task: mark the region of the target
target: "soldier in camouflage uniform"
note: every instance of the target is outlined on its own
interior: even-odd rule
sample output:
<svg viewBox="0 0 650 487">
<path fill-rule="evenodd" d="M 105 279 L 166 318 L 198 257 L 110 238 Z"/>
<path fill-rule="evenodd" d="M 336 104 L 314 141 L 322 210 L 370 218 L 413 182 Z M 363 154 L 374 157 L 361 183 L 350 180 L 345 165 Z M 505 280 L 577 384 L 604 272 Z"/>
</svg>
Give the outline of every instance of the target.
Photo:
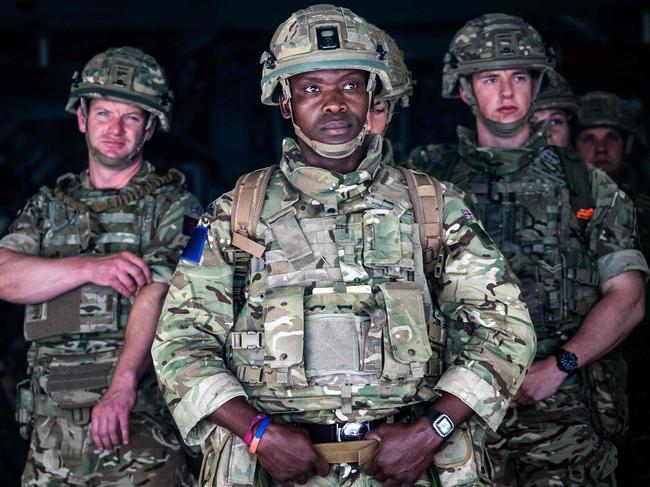
<svg viewBox="0 0 650 487">
<path fill-rule="evenodd" d="M 372 34 L 376 37 L 378 44 L 383 46 L 387 50 L 386 59 L 390 74 L 392 89 L 389 96 L 383 97 L 376 97 L 368 117 L 369 133 L 374 134 L 384 135 L 387 126 L 391 121 L 397 107 L 408 107 L 410 97 L 413 93 L 413 82 L 410 72 L 405 64 L 403 51 L 399 48 L 395 40 L 385 31 L 372 24 L 369 24 Z"/>
<path fill-rule="evenodd" d="M 79 175 L 67 174 L 58 179 L 54 189 L 43 187 L 26 205 L 0 243 L 0 298 L 13 302 L 26 304 L 25 337 L 32 342 L 28 354 L 28 381 L 20 389 L 19 420 L 26 435 L 31 428 L 31 445 L 22 479 L 23 485 L 159 485 L 190 485 L 193 480 L 172 422 L 157 387 L 149 352 L 160 310 L 173 269 L 202 210 L 195 197 L 183 189 L 183 175 L 172 169 L 167 176 L 156 175 L 153 165 L 143 159 L 143 146 L 157 127 L 168 132 L 173 98 L 165 75 L 158 62 L 137 48 L 113 48 L 90 59 L 81 74 L 75 73 L 66 110 L 76 115 L 79 129 L 85 136 L 88 148 L 88 169 Z"/>
<path fill-rule="evenodd" d="M 615 433 L 621 427 L 619 401 L 607 383 L 614 375 L 605 373 L 598 359 L 621 343 L 643 316 L 643 274 L 649 273 L 646 261 L 635 247 L 637 239 L 631 201 L 604 172 L 583 165 L 575 153 L 547 144 L 544 131 L 530 132 L 528 121 L 535 94 L 547 76 L 552 76 L 554 63 L 537 32 L 520 18 L 502 14 L 489 14 L 468 22 L 453 38 L 443 67 L 443 97 L 460 97 L 474 110 L 477 132 L 460 127 L 458 146 L 430 145 L 413 150 L 409 162 L 439 178 L 451 181 L 467 192 L 489 234 L 502 249 L 521 285 L 537 334 L 537 356 L 489 450 L 496 472 L 496 486 L 558 486 L 615 485 L 616 449 L 604 436 Z"/>
<path fill-rule="evenodd" d="M 242 177 L 235 189 L 214 201 L 199 222 L 174 274 L 153 345 L 154 364 L 168 403 L 185 442 L 205 448 L 200 485 L 247 486 L 306 484 L 310 486 L 487 485 L 491 473 L 481 444 L 486 428 L 497 428 L 531 360 L 536 341 L 527 312 L 503 258 L 458 194 L 423 174 L 396 168 L 381 135 L 367 135 L 367 115 L 376 89 L 380 97 L 391 96 L 392 86 L 385 50 L 371 32 L 366 21 L 345 8 L 317 4 L 297 12 L 280 25 L 263 57 L 262 102 L 279 106 L 284 119 L 291 121 L 298 140 L 284 139 L 281 164 Z M 415 178 L 420 181 L 415 198 L 412 191 Z M 249 218 L 258 209 L 260 218 Z"/>
<path fill-rule="evenodd" d="M 578 98 L 572 91 L 571 87 L 567 82 L 560 74 L 556 72 L 546 85 L 542 88 L 535 101 L 531 118 L 533 124 L 548 120 L 547 144 L 563 147 L 570 147 L 571 141 L 571 130 L 570 123 L 575 121 L 578 114 L 579 106 L 579 102 Z"/>
</svg>

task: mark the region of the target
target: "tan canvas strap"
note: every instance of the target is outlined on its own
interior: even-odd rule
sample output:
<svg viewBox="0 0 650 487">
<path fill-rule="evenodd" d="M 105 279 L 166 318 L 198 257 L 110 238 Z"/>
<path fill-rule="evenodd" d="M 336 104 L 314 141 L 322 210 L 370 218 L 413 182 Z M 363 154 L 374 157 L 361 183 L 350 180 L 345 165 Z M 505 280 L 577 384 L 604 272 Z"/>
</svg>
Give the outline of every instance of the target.
<svg viewBox="0 0 650 487">
<path fill-rule="evenodd" d="M 256 230 L 263 208 L 266 191 L 270 178 L 278 167 L 276 164 L 265 168 L 259 169 L 247 174 L 242 175 L 238 180 L 235 186 L 231 213 L 232 245 L 258 258 L 263 255 L 265 247 L 254 240 Z"/>
<path fill-rule="evenodd" d="M 399 167 L 400 172 L 404 175 L 414 209 L 415 220 L 419 227 L 423 251 L 424 268 L 427 273 L 434 272 L 437 278 L 441 274 L 442 266 L 439 258 L 442 239 L 443 224 L 442 219 L 443 211 L 442 192 L 439 182 L 435 179 L 423 173 L 411 170 L 404 167 Z"/>
<path fill-rule="evenodd" d="M 131 191 L 126 191 L 123 193 L 89 205 L 78 200 L 68 195 L 63 191 L 62 187 L 57 185 L 54 189 L 53 193 L 55 197 L 71 208 L 80 213 L 100 213 L 112 209 L 121 207 L 138 200 L 164 186 L 174 183 L 181 184 L 184 180 L 184 176 L 178 171 L 171 168 L 166 176 L 157 176 L 142 184 L 137 186 Z"/>
<path fill-rule="evenodd" d="M 329 464 L 352 463 L 365 464 L 374 456 L 378 446 L 378 442 L 374 440 L 361 440 L 359 441 L 349 441 L 326 443 L 320 443 L 312 445 L 318 454 Z"/>
</svg>

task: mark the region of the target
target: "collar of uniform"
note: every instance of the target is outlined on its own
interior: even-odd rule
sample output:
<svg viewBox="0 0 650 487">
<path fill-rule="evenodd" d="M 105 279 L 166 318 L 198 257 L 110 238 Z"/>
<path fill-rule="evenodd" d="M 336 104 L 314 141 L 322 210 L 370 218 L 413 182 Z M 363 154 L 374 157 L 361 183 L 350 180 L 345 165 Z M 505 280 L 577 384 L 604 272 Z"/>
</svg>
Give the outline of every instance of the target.
<svg viewBox="0 0 650 487">
<path fill-rule="evenodd" d="M 98 190 L 92 186 L 90 179 L 89 170 L 87 169 L 80 174 L 80 182 L 83 189 L 100 192 L 104 194 L 116 194 L 121 191 L 128 191 L 134 188 L 134 186 L 139 185 L 148 178 L 151 174 L 155 172 L 155 168 L 152 164 L 145 160 L 142 164 L 138 171 L 127 184 L 127 185 L 119 190 L 114 189 Z"/>
<path fill-rule="evenodd" d="M 365 192 L 377 173 L 382 162 L 388 163 L 393 151 L 389 144 L 385 144 L 383 138 L 377 135 L 370 135 L 366 137 L 366 155 L 356 170 L 347 174 L 342 174 L 308 165 L 297 143 L 292 138 L 285 138 L 283 142 L 283 154 L 280 163 L 280 168 L 290 184 L 304 194 L 320 203 L 328 205 L 334 205 L 353 198 Z"/>
<path fill-rule="evenodd" d="M 533 132 L 527 141 L 520 148 L 479 147 L 477 144 L 476 131 L 460 126 L 457 129 L 459 143 L 458 150 L 461 157 L 474 169 L 496 176 L 501 176 L 512 173 L 527 165 L 534 160 L 541 150 L 546 147 L 546 135 L 543 125 Z"/>
</svg>

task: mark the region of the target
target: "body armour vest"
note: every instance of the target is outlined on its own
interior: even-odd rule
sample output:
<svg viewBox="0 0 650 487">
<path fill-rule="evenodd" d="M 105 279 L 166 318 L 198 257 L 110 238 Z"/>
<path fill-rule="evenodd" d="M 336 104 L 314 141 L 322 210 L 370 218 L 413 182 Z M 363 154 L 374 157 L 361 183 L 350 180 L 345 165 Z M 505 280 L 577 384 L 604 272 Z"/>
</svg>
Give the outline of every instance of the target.
<svg viewBox="0 0 650 487">
<path fill-rule="evenodd" d="M 592 255 L 584 238 L 584 230 L 571 203 L 571 194 L 562 158 L 571 157 L 570 163 L 582 163 L 576 156 L 546 144 L 544 134 L 536 133 L 523 147 L 516 149 L 482 148 L 476 146 L 473 132 L 460 128 L 458 146 L 432 146 L 414 151 L 410 163 L 441 180 L 448 180 L 464 190 L 487 231 L 500 249 L 518 278 L 538 337 L 538 358 L 548 356 L 573 334 L 600 296 L 596 258 Z"/>
<path fill-rule="evenodd" d="M 250 400 L 269 413 L 303 412 L 304 421 L 331 420 L 332 410 L 342 420 L 354 420 L 355 412 L 367 405 L 364 418 L 383 417 L 408 404 L 431 399 L 432 389 L 422 388 L 422 381 L 429 381 L 432 387 L 442 370 L 445 338 L 441 315 L 432 301 L 428 283 L 424 273 L 419 232 L 406 184 L 399 170 L 381 165 L 381 154 L 370 154 L 355 172 L 343 175 L 304 165 L 297 147 L 292 151 L 287 149 L 279 170 L 270 177 L 256 238 L 266 249 L 262 258 L 252 257 L 240 300 L 242 304 L 226 347 L 228 366 L 243 384 Z"/>
<path fill-rule="evenodd" d="M 25 337 L 33 342 L 28 353 L 28 362 L 33 378 L 48 398 L 40 398 L 39 412 L 45 415 L 60 415 L 60 411 L 92 407 L 107 388 L 124 343 L 124 333 L 132 303 L 110 287 L 87 284 L 45 303 L 26 306 L 25 321 Z M 40 256 L 54 258 L 82 255 L 99 255 L 128 251 L 141 256 L 153 236 L 156 201 L 152 182 L 162 178 L 153 174 L 153 167 L 146 163 L 145 170 L 152 172 L 144 178 L 142 184 L 134 183 L 121 190 L 99 190 L 91 188 L 87 176 L 78 177 L 71 174 L 60 177 L 53 192 L 46 188 L 41 189 L 47 201 L 43 217 L 44 233 Z M 152 369 L 142 380 L 140 389 L 152 390 L 153 394 L 139 395 L 137 410 L 142 410 L 142 397 L 153 398 L 157 396 L 155 376 Z M 93 211 L 94 205 L 100 205 L 101 211 Z M 168 186 L 159 191 L 164 191 L 177 186 Z"/>
</svg>

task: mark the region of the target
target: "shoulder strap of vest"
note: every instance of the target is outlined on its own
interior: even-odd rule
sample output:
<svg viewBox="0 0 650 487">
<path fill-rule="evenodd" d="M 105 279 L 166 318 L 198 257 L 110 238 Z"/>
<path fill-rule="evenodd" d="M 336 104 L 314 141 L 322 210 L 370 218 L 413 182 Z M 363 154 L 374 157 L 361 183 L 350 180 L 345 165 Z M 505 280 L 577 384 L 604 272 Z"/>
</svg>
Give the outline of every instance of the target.
<svg viewBox="0 0 650 487">
<path fill-rule="evenodd" d="M 424 268 L 427 273 L 433 272 L 438 275 L 438 258 L 441 249 L 443 227 L 442 216 L 443 212 L 442 189 L 438 181 L 434 178 L 424 173 L 403 167 L 399 167 L 400 172 L 404 175 L 407 185 L 410 198 L 414 208 L 415 220 L 419 225 L 420 234 L 423 250 Z"/>
<path fill-rule="evenodd" d="M 157 176 L 142 184 L 135 187 L 134 191 L 125 192 L 93 204 L 89 205 L 74 198 L 65 193 L 63 189 L 65 185 L 58 185 L 54 188 L 53 193 L 55 197 L 74 210 L 81 213 L 88 213 L 86 212 L 98 213 L 123 206 L 138 200 L 164 186 L 171 184 L 181 184 L 185 177 L 178 170 L 170 169 L 167 175 L 163 176 Z"/>
<path fill-rule="evenodd" d="M 267 186 L 272 174 L 278 169 L 278 165 L 273 165 L 242 175 L 235 184 L 231 213 L 232 245 L 254 256 L 259 257 L 263 255 L 265 247 L 251 239 L 255 236 L 256 230 L 263 208 Z"/>
<path fill-rule="evenodd" d="M 569 157 L 564 151 L 558 151 L 566 177 L 569 190 L 571 207 L 578 220 L 581 232 L 584 232 L 587 225 L 594 211 L 595 205 L 591 192 L 591 181 L 589 172 L 586 163 L 574 158 Z"/>
</svg>

